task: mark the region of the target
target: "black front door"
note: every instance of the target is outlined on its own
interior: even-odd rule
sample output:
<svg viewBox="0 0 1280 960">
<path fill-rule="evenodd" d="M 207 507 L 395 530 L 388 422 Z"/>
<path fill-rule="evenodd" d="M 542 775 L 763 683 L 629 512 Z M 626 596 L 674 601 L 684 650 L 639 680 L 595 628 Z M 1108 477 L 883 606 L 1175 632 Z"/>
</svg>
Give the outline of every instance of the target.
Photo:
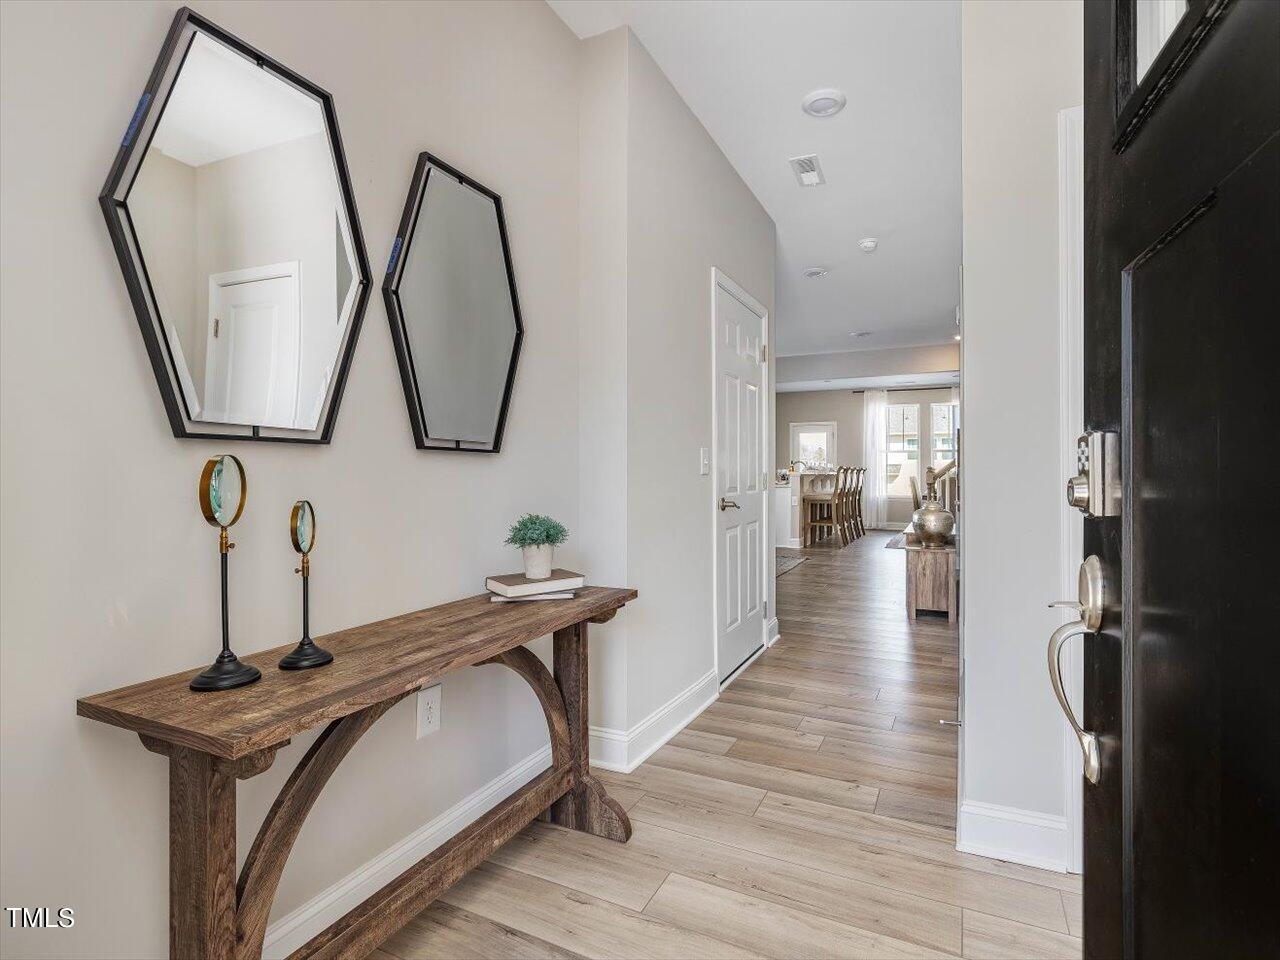
<svg viewBox="0 0 1280 960">
<path fill-rule="evenodd" d="M 1085 642 L 1085 727 L 1098 734 L 1102 761 L 1097 784 L 1085 783 L 1084 954 L 1092 958 L 1280 957 L 1280 542 L 1276 522 L 1280 404 L 1280 8 L 1279 0 L 1085 0 L 1085 418 L 1088 428 L 1118 432 L 1123 496 L 1118 516 L 1085 520 L 1085 550 L 1101 557 L 1107 595 L 1102 629 Z"/>
</svg>

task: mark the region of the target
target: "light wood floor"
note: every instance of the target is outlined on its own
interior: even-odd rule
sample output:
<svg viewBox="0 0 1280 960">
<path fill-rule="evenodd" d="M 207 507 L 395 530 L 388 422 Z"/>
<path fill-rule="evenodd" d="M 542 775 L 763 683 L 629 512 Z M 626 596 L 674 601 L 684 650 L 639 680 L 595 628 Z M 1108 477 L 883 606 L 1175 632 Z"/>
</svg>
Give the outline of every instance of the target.
<svg viewBox="0 0 1280 960">
<path fill-rule="evenodd" d="M 942 619 L 905 619 L 903 554 L 883 547 L 889 536 L 873 533 L 846 548 L 817 546 L 804 552 L 811 558 L 777 580 L 781 638 L 689 726 L 630 775 L 599 773 L 633 819 L 634 836 L 626 846 L 536 822 L 373 953 L 375 960 L 433 958 L 705 957 L 852 958 L 938 957 L 1073 958 L 1080 956 L 1080 885 L 1076 878 L 959 853 L 954 849 L 956 730 L 936 721 L 956 716 L 957 632 Z"/>
</svg>

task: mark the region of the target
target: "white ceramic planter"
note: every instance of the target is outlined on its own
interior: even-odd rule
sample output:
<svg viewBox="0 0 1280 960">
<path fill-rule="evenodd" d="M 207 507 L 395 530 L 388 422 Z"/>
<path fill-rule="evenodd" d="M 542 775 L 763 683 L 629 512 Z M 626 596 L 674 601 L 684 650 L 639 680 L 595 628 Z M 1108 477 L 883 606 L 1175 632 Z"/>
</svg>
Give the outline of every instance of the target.
<svg viewBox="0 0 1280 960">
<path fill-rule="evenodd" d="M 549 579 L 552 570 L 553 546 L 549 545 L 538 545 L 522 547 L 525 577 L 531 580 Z"/>
</svg>

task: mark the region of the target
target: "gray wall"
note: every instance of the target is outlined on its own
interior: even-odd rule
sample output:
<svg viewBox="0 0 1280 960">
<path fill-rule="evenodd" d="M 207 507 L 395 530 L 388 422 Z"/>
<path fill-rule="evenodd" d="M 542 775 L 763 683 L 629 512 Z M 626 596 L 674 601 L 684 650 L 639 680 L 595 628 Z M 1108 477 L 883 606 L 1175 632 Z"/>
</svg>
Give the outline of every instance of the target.
<svg viewBox="0 0 1280 960">
<path fill-rule="evenodd" d="M 714 691 L 713 552 L 708 518 L 713 494 L 712 478 L 698 476 L 698 447 L 712 447 L 712 377 L 709 299 L 712 266 L 720 268 L 773 312 L 775 233 L 772 221 L 631 31 L 623 27 L 585 41 L 582 121 L 584 294 L 581 386 L 583 526 L 594 562 L 619 572 L 644 595 L 663 601 L 638 604 L 597 632 L 597 660 L 610 664 L 607 675 L 592 675 L 609 689 L 592 719 L 612 736 L 624 735 L 681 693 L 689 692 L 691 708 Z M 678 707 L 645 733 L 651 739 L 686 716 Z M 647 741 L 628 744 L 628 758 L 633 761 Z M 615 457 L 620 441 L 625 444 L 622 471 Z"/>
<path fill-rule="evenodd" d="M 1060 517 L 1063 482 L 1059 462 L 1057 113 L 1082 101 L 1082 6 L 1079 0 L 1046 0 L 1037 4 L 970 2 L 963 7 L 964 169 L 963 513 L 963 629 L 965 684 L 960 840 L 1011 859 L 1066 859 L 1046 852 L 1055 841 L 1065 848 L 1064 726 L 1045 672 L 1044 643 L 1062 618 L 1045 604 L 1059 598 Z"/>
<path fill-rule="evenodd" d="M 784 392 L 776 394 L 776 462 L 780 468 L 790 464 L 790 423 L 834 421 L 837 425 L 836 448 L 836 459 L 841 466 L 863 466 L 862 438 L 863 434 L 863 406 L 862 393 L 847 390 Z"/>
<path fill-rule="evenodd" d="M 5 904 L 74 906 L 78 922 L 70 931 L 0 931 L 0 953 L 26 957 L 149 957 L 167 954 L 167 770 L 128 733 L 74 717 L 75 697 L 207 663 L 218 645 L 217 536 L 196 510 L 196 482 L 205 457 L 231 450 L 246 460 L 251 492 L 231 562 L 232 638 L 242 653 L 289 642 L 298 632 L 296 559 L 285 532 L 290 505 L 301 496 L 315 503 L 321 536 L 313 561 L 313 632 L 325 633 L 480 591 L 485 573 L 518 568 L 519 554 L 502 544 L 508 523 L 523 510 L 551 513 L 578 531 L 578 40 L 543 3 L 195 3 L 198 10 L 334 93 L 374 277 L 370 299 L 332 446 L 177 441 L 172 436 L 95 198 L 178 3 L 76 3 L 4 3 L 0 9 L 0 89 L 3 281 L 0 285 L 0 700 L 1 898 Z M 502 454 L 482 457 L 418 452 L 413 446 L 384 310 L 377 291 L 418 151 L 428 148 L 503 194 L 527 335 Z M 547 743 L 542 713 L 524 682 L 499 666 L 468 670 L 445 681 L 441 733 L 415 742 L 412 700 L 398 705 L 367 735 L 326 787 L 286 868 L 274 917 L 297 907 Z M 240 786 L 240 848 L 243 853 L 278 788 L 313 739 L 301 735 L 267 773 Z M 560 557 L 571 568 L 583 560 L 572 537 Z"/>
</svg>

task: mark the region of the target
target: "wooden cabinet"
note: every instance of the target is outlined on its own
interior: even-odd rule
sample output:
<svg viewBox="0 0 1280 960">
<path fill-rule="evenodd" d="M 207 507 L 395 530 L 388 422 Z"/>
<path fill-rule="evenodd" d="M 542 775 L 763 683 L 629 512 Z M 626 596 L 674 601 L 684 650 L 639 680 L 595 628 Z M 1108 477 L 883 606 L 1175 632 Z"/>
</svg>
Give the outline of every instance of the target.
<svg viewBox="0 0 1280 960">
<path fill-rule="evenodd" d="M 917 610 L 947 612 L 949 622 L 956 622 L 958 610 L 956 552 L 955 546 L 928 547 L 917 544 L 907 544 L 904 549 L 906 557 L 906 600 L 909 619 L 916 619 Z"/>
</svg>

